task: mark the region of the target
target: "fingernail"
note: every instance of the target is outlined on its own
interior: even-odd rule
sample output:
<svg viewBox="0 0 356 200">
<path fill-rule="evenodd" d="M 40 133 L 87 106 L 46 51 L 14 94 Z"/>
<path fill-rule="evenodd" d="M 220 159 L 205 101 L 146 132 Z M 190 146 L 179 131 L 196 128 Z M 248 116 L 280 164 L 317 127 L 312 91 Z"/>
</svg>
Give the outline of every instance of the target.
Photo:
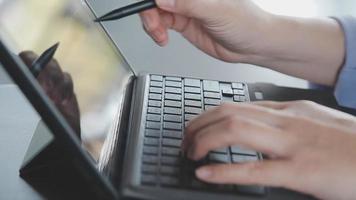
<svg viewBox="0 0 356 200">
<path fill-rule="evenodd" d="M 162 43 L 162 38 L 164 34 L 162 30 L 159 29 L 157 30 L 152 33 L 155 41 L 158 43 Z"/>
<path fill-rule="evenodd" d="M 144 16 L 146 17 L 142 17 L 143 25 L 145 26 L 146 30 L 149 30 L 149 26 L 150 20 L 148 16 Z"/>
<path fill-rule="evenodd" d="M 174 9 L 175 4 L 175 0 L 156 0 L 157 5 L 161 8 L 171 11 Z"/>
<path fill-rule="evenodd" d="M 207 168 L 199 168 L 198 170 L 197 168 L 196 175 L 197 177 L 201 179 L 207 179 L 211 177 L 212 175 L 212 170 L 211 170 Z"/>
</svg>

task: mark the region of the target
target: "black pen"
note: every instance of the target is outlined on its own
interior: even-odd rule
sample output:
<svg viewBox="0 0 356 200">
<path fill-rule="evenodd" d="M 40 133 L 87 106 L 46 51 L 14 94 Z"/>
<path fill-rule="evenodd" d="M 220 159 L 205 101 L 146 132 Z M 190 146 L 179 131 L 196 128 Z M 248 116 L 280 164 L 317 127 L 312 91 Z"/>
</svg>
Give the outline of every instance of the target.
<svg viewBox="0 0 356 200">
<path fill-rule="evenodd" d="M 131 4 L 127 6 L 116 9 L 94 20 L 96 22 L 108 21 L 120 19 L 127 16 L 138 13 L 142 11 L 147 10 L 153 8 L 157 6 L 154 0 L 145 0 L 135 3 Z"/>
<path fill-rule="evenodd" d="M 48 64 L 52 59 L 53 58 L 56 51 L 59 45 L 59 43 L 57 43 L 51 47 L 41 54 L 32 64 L 30 68 L 30 70 L 35 77 L 39 77 L 38 76 L 40 73 Z"/>
</svg>

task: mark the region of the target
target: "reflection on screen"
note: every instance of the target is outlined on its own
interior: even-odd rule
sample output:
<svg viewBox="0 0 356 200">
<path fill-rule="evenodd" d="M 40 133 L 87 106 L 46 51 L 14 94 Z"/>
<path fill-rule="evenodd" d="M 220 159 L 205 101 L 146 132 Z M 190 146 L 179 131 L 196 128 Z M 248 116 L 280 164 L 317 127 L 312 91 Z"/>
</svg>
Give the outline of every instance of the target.
<svg viewBox="0 0 356 200">
<path fill-rule="evenodd" d="M 80 116 L 81 137 L 84 144 L 95 159 L 97 159 L 104 140 L 107 134 L 114 117 L 117 114 L 122 96 L 123 85 L 131 73 L 120 56 L 115 51 L 107 40 L 106 36 L 92 20 L 87 10 L 83 9 L 85 5 L 77 0 L 6 0 L 0 2 L 0 12 L 1 34 L 6 34 L 6 38 L 11 38 L 19 53 L 24 50 L 31 50 L 39 54 L 56 42 L 60 42 L 60 46 L 55 56 L 62 71 L 67 72 L 72 77 L 74 88 L 74 94 L 79 104 Z M 48 86 L 47 90 L 45 90 L 52 100 L 59 97 L 58 92 Z M 38 77 L 48 85 L 57 85 L 59 84 L 48 83 L 47 79 L 52 79 L 53 75 L 46 74 Z M 75 104 L 65 111 L 72 115 L 75 110 Z M 55 104 L 66 118 L 66 114 L 56 101 Z"/>
</svg>

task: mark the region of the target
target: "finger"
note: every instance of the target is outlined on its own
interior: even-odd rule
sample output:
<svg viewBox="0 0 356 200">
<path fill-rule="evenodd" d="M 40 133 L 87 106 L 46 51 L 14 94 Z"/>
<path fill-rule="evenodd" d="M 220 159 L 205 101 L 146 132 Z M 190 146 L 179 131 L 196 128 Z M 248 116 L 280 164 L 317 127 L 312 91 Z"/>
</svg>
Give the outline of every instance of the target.
<svg viewBox="0 0 356 200">
<path fill-rule="evenodd" d="M 38 55 L 36 54 L 32 51 L 24 51 L 20 53 L 19 56 L 27 66 L 28 67 L 30 68 L 31 67 L 33 62 L 38 58 Z"/>
<path fill-rule="evenodd" d="M 59 92 L 62 94 L 62 101 L 66 101 L 70 100 L 73 94 L 73 82 L 70 74 L 68 73 L 64 73 L 63 76 L 63 82 L 61 83 L 61 87 L 59 89 L 63 91 Z"/>
<path fill-rule="evenodd" d="M 160 13 L 161 18 L 163 23 L 167 28 L 172 29 L 176 31 L 181 33 L 185 31 L 189 24 L 189 20 L 188 18 L 178 14 L 174 14 L 166 12 L 165 13 L 164 11 Z"/>
<path fill-rule="evenodd" d="M 189 141 L 199 130 L 218 122 L 225 118 L 233 116 L 237 114 L 246 118 L 251 118 L 268 124 L 275 127 L 281 127 L 281 124 L 285 122 L 288 118 L 281 113 L 278 113 L 268 108 L 265 108 L 248 104 L 224 104 L 220 106 L 207 111 L 200 116 L 194 119 L 190 122 L 185 130 L 185 137 L 183 141 L 182 146 L 183 150 L 185 150 L 186 146 L 189 145 Z"/>
<path fill-rule="evenodd" d="M 168 36 L 166 28 L 162 22 L 159 14 L 158 9 L 149 9 L 151 10 L 144 11 L 140 13 L 141 21 L 142 19 L 144 29 L 149 36 L 158 44 L 162 46 L 166 44 L 168 41 Z"/>
<path fill-rule="evenodd" d="M 196 170 L 196 176 L 200 179 L 209 183 L 228 184 L 255 185 L 260 185 L 276 187 L 288 187 L 290 180 L 295 177 L 290 173 L 288 165 L 289 165 L 288 161 L 280 160 L 269 161 L 265 160 L 265 161 L 252 162 L 248 163 L 238 164 L 234 164 L 214 165 L 204 166 Z"/>
<path fill-rule="evenodd" d="M 209 151 L 229 146 L 237 145 L 246 148 L 251 149 L 270 155 L 280 157 L 285 157 L 289 154 L 294 142 L 294 137 L 292 137 L 288 134 L 268 125 L 255 120 L 243 118 L 238 116 L 234 116 L 225 119 L 215 124 L 201 130 L 192 137 L 190 142 L 188 140 L 188 158 L 195 160 L 199 160 L 206 156 Z"/>
<path fill-rule="evenodd" d="M 277 110 L 283 110 L 287 108 L 291 104 L 288 102 L 283 102 L 267 101 L 258 101 L 254 102 L 247 103 L 250 104 L 263 107 Z"/>
</svg>

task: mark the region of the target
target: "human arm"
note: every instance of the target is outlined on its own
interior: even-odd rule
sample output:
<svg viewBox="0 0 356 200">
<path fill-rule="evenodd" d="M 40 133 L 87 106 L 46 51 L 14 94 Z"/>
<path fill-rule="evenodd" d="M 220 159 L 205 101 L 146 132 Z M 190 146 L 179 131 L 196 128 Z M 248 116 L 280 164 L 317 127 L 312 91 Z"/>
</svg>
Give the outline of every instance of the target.
<svg viewBox="0 0 356 200">
<path fill-rule="evenodd" d="M 153 9 L 143 12 L 141 16 L 145 29 L 157 43 L 163 46 L 168 43 L 168 28 L 179 32 L 194 45 L 206 53 L 216 58 L 233 63 L 239 62 L 260 65 L 287 74 L 305 79 L 315 83 L 331 86 L 335 85 L 339 72 L 344 60 L 345 52 L 343 31 L 337 21 L 331 18 L 307 19 L 274 15 L 261 9 L 248 0 L 208 0 L 156 0 L 160 9 Z"/>
</svg>

